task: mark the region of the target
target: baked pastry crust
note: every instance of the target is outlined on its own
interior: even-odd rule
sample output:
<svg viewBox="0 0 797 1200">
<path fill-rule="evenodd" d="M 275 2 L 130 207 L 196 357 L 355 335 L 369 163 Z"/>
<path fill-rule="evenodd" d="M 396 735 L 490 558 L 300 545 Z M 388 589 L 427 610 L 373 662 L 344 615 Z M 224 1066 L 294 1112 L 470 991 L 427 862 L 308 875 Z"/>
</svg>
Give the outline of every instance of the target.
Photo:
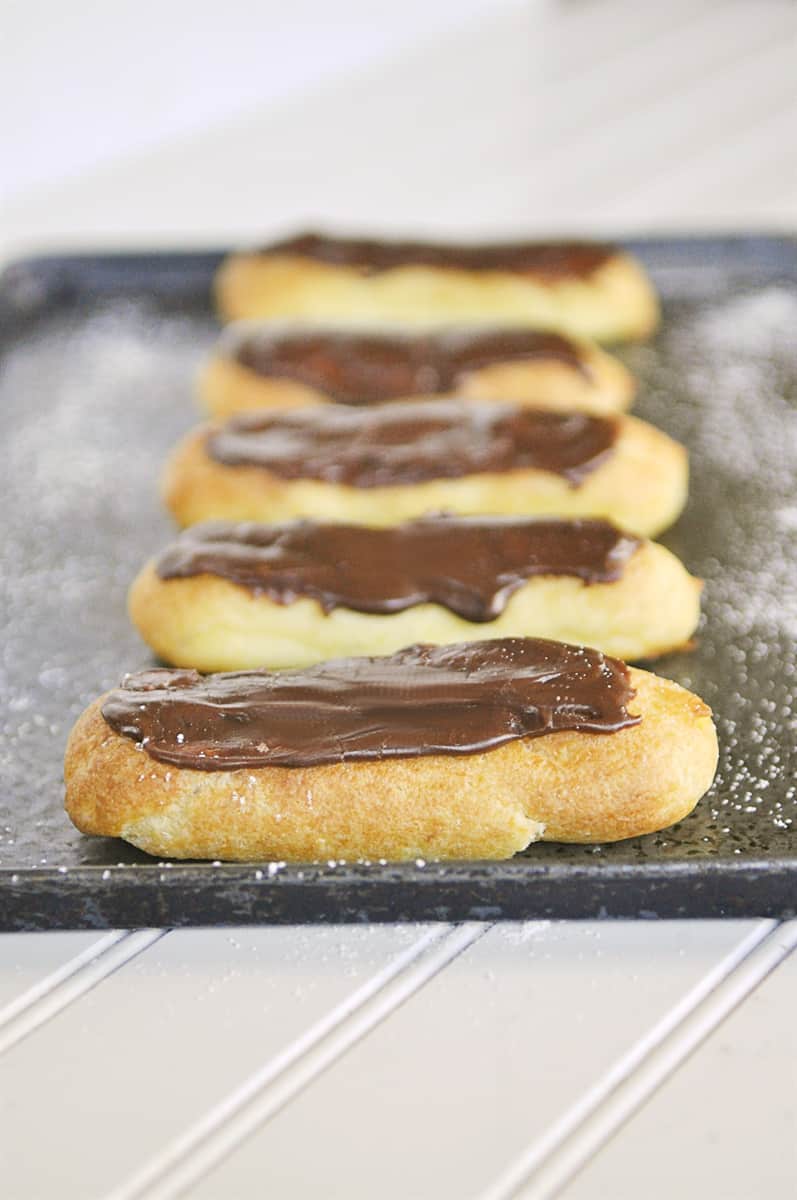
<svg viewBox="0 0 797 1200">
<path fill-rule="evenodd" d="M 359 612 L 341 605 L 326 613 L 316 599 L 302 597 L 285 604 L 214 574 L 203 574 L 185 578 L 160 578 L 153 561 L 145 565 L 129 592 L 129 616 L 141 635 L 162 661 L 206 672 L 307 666 L 325 659 L 355 655 L 386 655 L 415 642 L 442 644 L 496 637 L 531 636 L 593 646 L 614 657 L 631 660 L 652 657 L 684 645 L 693 634 L 699 620 L 701 585 L 666 548 L 646 541 L 631 555 L 619 580 L 584 584 L 580 579 L 561 575 L 533 576 L 511 595 L 503 612 L 490 622 L 470 622 L 438 603 L 424 603 L 387 615 Z"/>
<path fill-rule="evenodd" d="M 102 697 L 83 712 L 70 736 L 65 759 L 66 811 L 82 833 L 122 838 L 159 857 L 239 860 L 412 859 L 507 858 L 539 839 L 570 842 L 607 842 L 663 829 L 686 816 L 711 784 L 717 763 L 717 740 L 709 708 L 697 697 L 670 681 L 630 668 L 631 684 L 637 690 L 628 710 L 643 717 L 639 724 L 608 734 L 566 731 L 508 742 L 484 753 L 327 764 L 303 768 L 275 767 L 213 772 L 174 768 L 156 760 L 109 726 L 101 715 Z"/>
<path fill-rule="evenodd" d="M 285 479 L 260 466 L 228 466 L 209 457 L 205 440 L 218 425 L 203 426 L 191 433 L 179 444 L 167 462 L 162 481 L 163 500 L 181 526 L 212 519 L 276 522 L 299 517 L 315 517 L 373 526 L 390 526 L 429 512 L 452 512 L 461 514 L 587 516 L 604 517 L 632 533 L 653 537 L 675 521 L 687 501 L 688 467 L 686 449 L 659 430 L 635 418 L 618 416 L 619 432 L 611 454 L 576 487 L 554 472 L 531 469 L 495 474 L 483 473 L 395 486 L 361 488 L 307 478 Z"/>
<path fill-rule="evenodd" d="M 571 364 L 552 357 L 531 357 L 526 360 L 495 362 L 463 375 L 455 389 L 447 393 L 435 393 L 434 399 L 444 395 L 465 399 L 512 401 L 538 408 L 548 408 L 559 411 L 576 409 L 600 415 L 624 411 L 631 407 L 635 391 L 635 379 L 621 362 L 592 343 L 579 341 L 577 349 L 585 370 L 581 371 Z M 334 402 L 334 398 L 323 391 L 293 379 L 263 375 L 240 363 L 226 353 L 223 341 L 200 373 L 198 390 L 201 406 L 212 416 L 225 417 L 238 412 L 270 408 L 285 411 L 306 406 Z M 408 400 L 429 399 L 431 395 L 407 395 Z"/>
<path fill-rule="evenodd" d="M 660 323 L 657 297 L 644 270 L 633 256 L 618 250 L 588 275 L 568 274 L 550 278 L 501 270 L 470 270 L 448 266 L 404 265 L 368 274 L 351 265 L 336 264 L 277 250 L 232 254 L 217 273 L 215 292 L 219 312 L 226 321 L 245 318 L 289 318 L 298 322 L 415 326 L 464 325 L 512 325 L 554 329 L 577 337 L 609 342 L 648 337 Z"/>
</svg>

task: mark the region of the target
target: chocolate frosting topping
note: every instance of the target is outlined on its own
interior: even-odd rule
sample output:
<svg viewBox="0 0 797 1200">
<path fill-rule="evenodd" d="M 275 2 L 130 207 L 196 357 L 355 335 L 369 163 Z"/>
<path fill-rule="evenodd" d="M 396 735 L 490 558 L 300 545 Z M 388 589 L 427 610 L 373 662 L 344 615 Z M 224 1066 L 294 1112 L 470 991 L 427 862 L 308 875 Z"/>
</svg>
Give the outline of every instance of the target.
<svg viewBox="0 0 797 1200">
<path fill-rule="evenodd" d="M 612 451 L 619 430 L 615 419 L 576 413 L 540 411 L 508 405 L 436 401 L 404 403 L 395 402 L 364 410 L 333 406 L 282 413 L 260 412 L 235 416 L 206 438 L 208 456 L 230 466 L 260 466 L 286 479 L 310 478 L 363 488 L 393 486 L 473 474 L 535 469 L 561 474 L 575 487 Z"/>
<path fill-rule="evenodd" d="M 544 359 L 563 363 L 589 380 L 591 373 L 577 345 L 562 335 L 535 330 L 499 329 L 485 332 L 451 331 L 438 334 L 410 335 L 322 330 L 296 331 L 244 324 L 228 331 L 222 350 L 229 359 L 262 377 L 289 379 L 315 389 L 331 397 L 337 404 L 364 405 L 392 399 L 454 392 L 466 375 L 495 363 Z"/>
<path fill-rule="evenodd" d="M 471 243 L 439 243 L 334 237 L 310 232 L 263 247 L 258 253 L 303 257 L 338 266 L 355 267 L 367 275 L 405 266 L 424 266 L 475 271 L 500 271 L 552 280 L 568 276 L 589 276 L 618 252 L 615 247 L 600 243 L 576 241 L 543 241 L 475 244 Z"/>
<path fill-rule="evenodd" d="M 431 516 L 383 530 L 345 524 L 299 521 L 278 525 L 212 522 L 188 528 L 156 561 L 157 574 L 165 580 L 211 573 L 286 605 L 302 596 L 317 600 L 326 612 L 340 606 L 366 613 L 391 614 L 424 603 L 440 604 L 471 622 L 488 622 L 503 613 L 510 595 L 535 575 L 574 575 L 588 584 L 618 580 L 640 541 L 599 519 L 567 520 Z"/>
<path fill-rule="evenodd" d="M 323 764 L 438 755 L 470 754 L 492 749 L 508 741 L 566 730 L 610 733 L 639 722 L 625 708 L 634 694 L 625 665 L 596 651 L 543 640 L 518 638 L 436 647 L 415 645 L 386 658 L 342 658 L 300 671 L 227 673 L 204 677 L 190 670 L 149 670 L 130 676 L 103 701 L 102 715 L 112 729 L 142 745 L 154 759 L 178 767 L 203 770 L 255 769 L 268 766 L 303 767 Z"/>
</svg>

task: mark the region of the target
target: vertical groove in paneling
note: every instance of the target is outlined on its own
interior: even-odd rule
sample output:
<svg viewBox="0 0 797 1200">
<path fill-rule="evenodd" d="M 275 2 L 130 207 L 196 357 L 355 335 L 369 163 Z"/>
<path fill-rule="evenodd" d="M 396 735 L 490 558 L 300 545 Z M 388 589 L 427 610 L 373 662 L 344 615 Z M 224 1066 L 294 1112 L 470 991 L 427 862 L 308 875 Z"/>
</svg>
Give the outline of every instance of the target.
<svg viewBox="0 0 797 1200">
<path fill-rule="evenodd" d="M 107 1200 L 162 1200 L 179 1195 L 232 1152 L 247 1137 L 407 999 L 483 935 L 489 926 L 468 922 L 462 926 L 433 929 L 355 993 L 340 1008 L 329 1013 L 291 1046 L 262 1066 L 196 1124 L 142 1167 L 141 1171 L 110 1193 Z"/>
<path fill-rule="evenodd" d="M 547 1200 L 557 1195 L 566 1184 L 654 1092 L 759 985 L 797 946 L 797 920 L 779 926 L 763 920 L 733 956 L 678 1006 L 677 1010 L 618 1066 L 594 1092 L 576 1106 L 572 1118 L 561 1123 L 553 1138 L 530 1147 L 483 1196 L 480 1200 Z"/>
<path fill-rule="evenodd" d="M 69 1005 L 75 1002 L 124 964 L 147 949 L 164 934 L 162 930 L 145 930 L 136 932 L 107 934 L 97 946 L 91 947 L 11 1005 L 0 1016 L 0 1056 L 36 1030 Z"/>
<path fill-rule="evenodd" d="M 288 1105 L 272 1112 L 248 1140 L 191 1186 L 192 1200 L 216 1200 L 229 1194 L 243 1200 L 258 1198 L 265 1163 L 272 1186 L 283 1195 L 322 1195 L 329 1180 L 345 1180 L 347 1200 L 372 1200 L 374 1179 L 378 1179 L 380 1200 L 458 1200 L 478 1194 L 535 1139 L 539 1139 L 623 1058 L 673 1013 L 680 1014 L 684 997 L 709 988 L 749 944 L 756 922 L 570 922 L 499 924 L 355 1044 Z M 315 1153 L 304 1153 L 310 1136 Z"/>
<path fill-rule="evenodd" d="M 20 1011 L 123 936 L 123 931 L 109 932 L 60 932 L 10 932 L 0 936 L 0 1027 Z"/>
<path fill-rule="evenodd" d="M 695 1052 L 665 1079 L 648 1101 L 632 1111 L 620 1135 L 606 1141 L 563 1186 L 565 1200 L 591 1200 L 596 1196 L 612 1195 L 612 1200 L 669 1200 L 677 1196 L 720 1197 L 724 1200 L 792 1199 L 797 1178 L 797 1030 L 793 1017 L 797 974 L 797 954 L 793 949 L 711 1033 Z M 786 928 L 774 940 L 785 942 L 790 938 Z"/>
</svg>

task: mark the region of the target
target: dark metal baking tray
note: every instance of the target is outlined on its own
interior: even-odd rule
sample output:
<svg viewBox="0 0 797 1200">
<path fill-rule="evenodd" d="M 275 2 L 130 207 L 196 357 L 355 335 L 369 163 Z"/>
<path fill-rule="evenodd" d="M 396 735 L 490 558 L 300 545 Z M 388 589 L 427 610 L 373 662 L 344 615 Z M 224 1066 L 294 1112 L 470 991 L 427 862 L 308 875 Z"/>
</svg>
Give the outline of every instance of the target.
<svg viewBox="0 0 797 1200">
<path fill-rule="evenodd" d="M 627 916 L 792 915 L 797 897 L 794 772 L 797 497 L 797 241 L 786 237 L 650 238 L 629 243 L 648 266 L 664 297 L 664 329 L 654 342 L 622 352 L 641 380 L 638 412 L 688 444 L 694 478 L 688 510 L 665 540 L 706 583 L 704 621 L 696 651 L 663 659 L 656 669 L 699 692 L 715 709 L 722 749 L 717 783 L 693 815 L 669 831 L 616 845 L 593 847 L 538 845 L 507 863 L 285 866 L 278 864 L 157 863 L 119 841 L 82 838 L 62 814 L 62 753 L 69 727 L 88 700 L 149 660 L 125 616 L 125 589 L 140 565 L 172 532 L 157 500 L 156 483 L 163 456 L 194 419 L 193 374 L 216 333 L 208 291 L 220 254 L 93 255 L 34 259 L 9 267 L 0 281 L 0 389 L 5 461 L 0 483 L 3 519 L 2 570 L 3 651 L 0 666 L 0 928 L 17 929 L 281 922 Z"/>
</svg>

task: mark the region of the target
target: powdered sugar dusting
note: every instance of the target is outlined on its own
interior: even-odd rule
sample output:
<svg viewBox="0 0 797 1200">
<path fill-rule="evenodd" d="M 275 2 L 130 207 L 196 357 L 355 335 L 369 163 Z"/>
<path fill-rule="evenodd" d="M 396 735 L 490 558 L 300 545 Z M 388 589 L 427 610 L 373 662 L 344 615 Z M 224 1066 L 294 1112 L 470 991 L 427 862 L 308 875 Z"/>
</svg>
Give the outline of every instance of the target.
<svg viewBox="0 0 797 1200">
<path fill-rule="evenodd" d="M 117 683 L 124 670 L 148 660 L 148 653 L 128 624 L 125 608 L 126 589 L 145 557 L 154 552 L 172 530 L 157 501 L 157 482 L 166 448 L 196 417 L 191 381 L 211 330 L 185 317 L 163 317 L 144 303 L 119 302 L 101 311 L 44 321 L 17 338 L 0 369 L 0 403 L 4 419 L 3 536 L 0 552 L 0 598 L 4 635 L 0 682 L 4 704 L 0 724 L 0 766 L 4 784 L 0 800 L 0 823 L 8 826 L 8 838 L 0 842 L 0 867 L 10 860 L 23 867 L 42 866 L 39 846 L 48 845 L 50 863 L 68 854 L 71 861 L 90 860 L 97 846 L 72 831 L 61 810 L 61 765 L 65 738 L 77 713 L 101 690 Z"/>
<path fill-rule="evenodd" d="M 62 754 L 70 724 L 89 700 L 150 659 L 125 616 L 125 590 L 140 566 L 173 532 L 158 502 L 156 486 L 163 460 L 179 435 L 197 420 L 192 377 L 215 332 L 208 316 L 165 314 L 153 304 L 116 301 L 91 311 L 73 309 L 36 317 L 12 335 L 0 372 L 0 410 L 5 420 L 5 470 L 0 482 L 5 523 L 0 555 L 0 597 L 5 638 L 0 655 L 0 776 L 0 871 L 69 869 L 70 886 L 84 865 L 111 871 L 106 886 L 112 886 L 120 867 L 152 861 L 123 843 L 84 838 L 72 829 L 62 811 Z M 710 856 L 744 862 L 753 856 L 793 854 L 797 804 L 794 754 L 797 608 L 795 459 L 797 382 L 797 287 L 742 284 L 723 267 L 712 299 L 686 286 L 668 307 L 660 338 L 625 354 L 641 381 L 638 413 L 688 445 L 693 463 L 689 509 L 665 540 L 706 583 L 705 616 L 696 653 L 670 656 L 656 668 L 701 694 L 715 709 L 722 756 L 715 787 L 694 814 L 672 830 L 613 846 L 581 847 L 534 844 L 524 857 L 535 862 L 575 863 L 685 862 Z M 281 868 L 275 883 L 323 874 L 342 886 L 358 870 L 398 879 L 404 869 L 377 861 L 366 867 Z M 450 872 L 447 864 L 406 867 L 425 886 Z M 257 864 L 265 890 L 269 865 Z M 207 874 L 224 875 L 224 864 Z"/>
<path fill-rule="evenodd" d="M 797 439 L 797 291 L 779 286 L 730 297 L 673 323 L 665 333 L 666 355 L 651 365 L 649 403 L 663 427 L 675 429 L 688 446 L 693 464 L 690 518 L 699 525 L 705 518 L 700 508 L 707 505 L 719 527 L 707 540 L 699 569 L 707 584 L 706 603 L 726 628 L 742 635 L 756 630 L 797 634 L 797 505 L 794 499 Z M 679 377 L 673 390 L 673 366 Z"/>
</svg>

